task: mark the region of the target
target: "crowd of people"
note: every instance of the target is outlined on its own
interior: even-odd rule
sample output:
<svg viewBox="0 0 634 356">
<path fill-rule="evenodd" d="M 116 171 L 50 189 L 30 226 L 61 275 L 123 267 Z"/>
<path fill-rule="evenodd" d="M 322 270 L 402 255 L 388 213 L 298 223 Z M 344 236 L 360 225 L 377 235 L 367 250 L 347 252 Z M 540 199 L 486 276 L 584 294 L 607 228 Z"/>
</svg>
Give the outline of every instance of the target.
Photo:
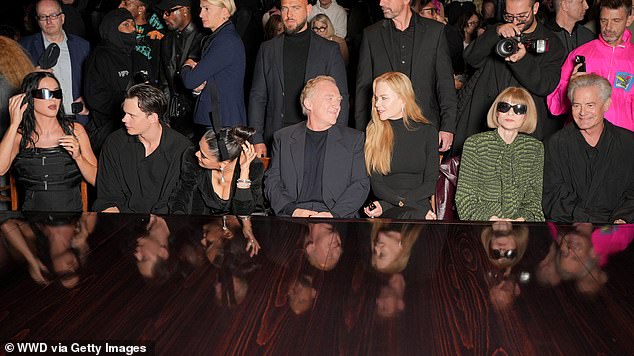
<svg viewBox="0 0 634 356">
<path fill-rule="evenodd" d="M 71 16 L 83 1 L 34 0 L 32 11 L 40 30 L 24 37 L 17 31 L 0 37 L 0 72 L 3 138 L 0 144 L 0 174 L 11 173 L 21 185 L 21 210 L 82 211 L 81 181 L 91 184 L 91 211 L 162 214 L 270 214 L 299 217 L 437 219 L 433 202 L 441 159 L 461 157 L 455 203 L 460 220 L 483 220 L 634 223 L 634 62 L 631 32 L 627 28 L 634 20 L 631 0 L 603 0 L 595 4 L 596 14 L 585 26 L 581 24 L 589 7 L 585 0 L 554 0 L 551 8 L 534 0 L 479 1 L 446 3 L 436 0 L 379 0 L 382 17 L 372 20 L 372 3 L 344 7 L 335 0 L 289 0 L 258 6 L 228 0 L 182 0 L 125 0 L 98 18 L 98 40 L 76 32 L 78 19 Z"/>
</svg>

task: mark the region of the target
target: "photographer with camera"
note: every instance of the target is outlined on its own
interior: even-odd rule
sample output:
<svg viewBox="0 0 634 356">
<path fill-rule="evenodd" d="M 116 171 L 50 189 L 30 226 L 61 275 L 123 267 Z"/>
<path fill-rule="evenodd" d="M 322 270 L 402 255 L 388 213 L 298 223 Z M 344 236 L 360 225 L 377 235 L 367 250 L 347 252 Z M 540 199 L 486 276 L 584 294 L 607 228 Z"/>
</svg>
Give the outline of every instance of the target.
<svg viewBox="0 0 634 356">
<path fill-rule="evenodd" d="M 556 35 L 537 21 L 536 16 L 539 6 L 534 0 L 507 0 L 505 6 L 504 19 L 506 23 L 488 26 L 485 32 L 474 41 L 465 49 L 464 56 L 466 63 L 477 70 L 459 94 L 458 113 L 458 123 L 454 155 L 459 153 L 467 137 L 486 130 L 486 113 L 497 95 L 510 86 L 522 87 L 528 90 L 536 104 L 538 121 L 534 136 L 540 140 L 555 132 L 558 128 L 555 122 L 548 122 L 545 98 L 556 86 L 559 80 L 560 67 L 564 57 L 564 49 Z"/>
<path fill-rule="evenodd" d="M 634 20 L 631 10 L 632 6 L 632 0 L 606 0 L 601 3 L 599 19 L 601 33 L 598 39 L 589 42 L 572 51 L 568 56 L 561 69 L 561 80 L 555 91 L 548 96 L 547 101 L 550 112 L 556 116 L 570 112 L 571 105 L 566 95 L 569 81 L 587 73 L 594 73 L 604 77 L 609 81 L 612 87 L 612 104 L 604 117 L 614 125 L 634 131 L 634 92 L 632 88 L 634 81 L 634 45 L 630 42 L 632 35 L 627 28 Z"/>
</svg>

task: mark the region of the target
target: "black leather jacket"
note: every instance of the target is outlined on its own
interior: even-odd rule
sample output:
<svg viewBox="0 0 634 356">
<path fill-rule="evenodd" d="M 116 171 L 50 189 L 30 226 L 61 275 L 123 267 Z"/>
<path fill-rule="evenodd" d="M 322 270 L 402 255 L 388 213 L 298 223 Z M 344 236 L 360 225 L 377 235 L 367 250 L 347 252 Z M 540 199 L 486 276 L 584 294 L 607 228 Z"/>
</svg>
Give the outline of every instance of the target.
<svg viewBox="0 0 634 356">
<path fill-rule="evenodd" d="M 161 85 L 170 98 L 175 96 L 184 97 L 189 104 L 195 102 L 190 90 L 186 89 L 182 83 L 180 75 L 180 71 L 185 61 L 190 58 L 196 61 L 200 60 L 201 47 L 204 36 L 192 21 L 182 32 L 176 30 L 168 32 L 161 41 L 161 74 L 160 79 Z"/>
</svg>

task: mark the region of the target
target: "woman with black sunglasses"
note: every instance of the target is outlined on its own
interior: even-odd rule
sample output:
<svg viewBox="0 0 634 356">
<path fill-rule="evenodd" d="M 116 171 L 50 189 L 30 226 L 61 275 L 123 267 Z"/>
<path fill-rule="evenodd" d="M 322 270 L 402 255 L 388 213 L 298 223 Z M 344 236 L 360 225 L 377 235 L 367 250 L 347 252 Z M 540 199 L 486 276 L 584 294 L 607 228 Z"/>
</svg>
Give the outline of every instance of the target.
<svg viewBox="0 0 634 356">
<path fill-rule="evenodd" d="M 97 172 L 97 160 L 92 150 L 88 136 L 83 127 L 64 115 L 62 103 L 62 92 L 58 81 L 53 74 L 46 72 L 33 72 L 25 77 L 21 86 L 21 93 L 9 99 L 10 125 L 0 144 L 0 175 L 4 174 L 12 167 L 14 175 L 25 191 L 22 208 L 25 211 L 62 211 L 73 212 L 82 210 L 80 187 L 82 178 L 94 186 Z"/>
<path fill-rule="evenodd" d="M 489 220 L 544 221 L 542 204 L 544 151 L 542 143 L 528 134 L 534 132 L 537 122 L 536 106 L 530 94 L 524 88 L 510 87 L 498 95 L 487 114 L 487 125 L 494 130 L 473 135 L 466 140 L 462 156 L 456 198 L 459 218 L 463 220 Z"/>
</svg>

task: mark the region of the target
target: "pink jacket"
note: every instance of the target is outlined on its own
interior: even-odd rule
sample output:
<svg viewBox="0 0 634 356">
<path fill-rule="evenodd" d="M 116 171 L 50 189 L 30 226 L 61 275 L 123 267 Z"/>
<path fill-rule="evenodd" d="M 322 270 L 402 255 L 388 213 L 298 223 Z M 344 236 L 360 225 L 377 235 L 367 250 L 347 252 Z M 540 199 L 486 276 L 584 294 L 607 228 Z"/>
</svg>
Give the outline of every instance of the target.
<svg viewBox="0 0 634 356">
<path fill-rule="evenodd" d="M 597 39 L 589 42 L 577 48 L 570 53 L 562 67 L 561 78 L 558 86 L 547 98 L 547 104 L 551 113 L 555 115 L 565 114 L 570 111 L 571 105 L 567 97 L 568 82 L 574 67 L 574 60 L 576 55 L 586 56 L 586 72 L 598 74 L 606 78 L 612 85 L 612 103 L 605 115 L 606 119 L 615 125 L 634 131 L 634 45 L 630 41 L 632 34 L 626 29 L 623 35 L 623 43 L 615 48 L 605 43 L 601 36 Z"/>
</svg>

